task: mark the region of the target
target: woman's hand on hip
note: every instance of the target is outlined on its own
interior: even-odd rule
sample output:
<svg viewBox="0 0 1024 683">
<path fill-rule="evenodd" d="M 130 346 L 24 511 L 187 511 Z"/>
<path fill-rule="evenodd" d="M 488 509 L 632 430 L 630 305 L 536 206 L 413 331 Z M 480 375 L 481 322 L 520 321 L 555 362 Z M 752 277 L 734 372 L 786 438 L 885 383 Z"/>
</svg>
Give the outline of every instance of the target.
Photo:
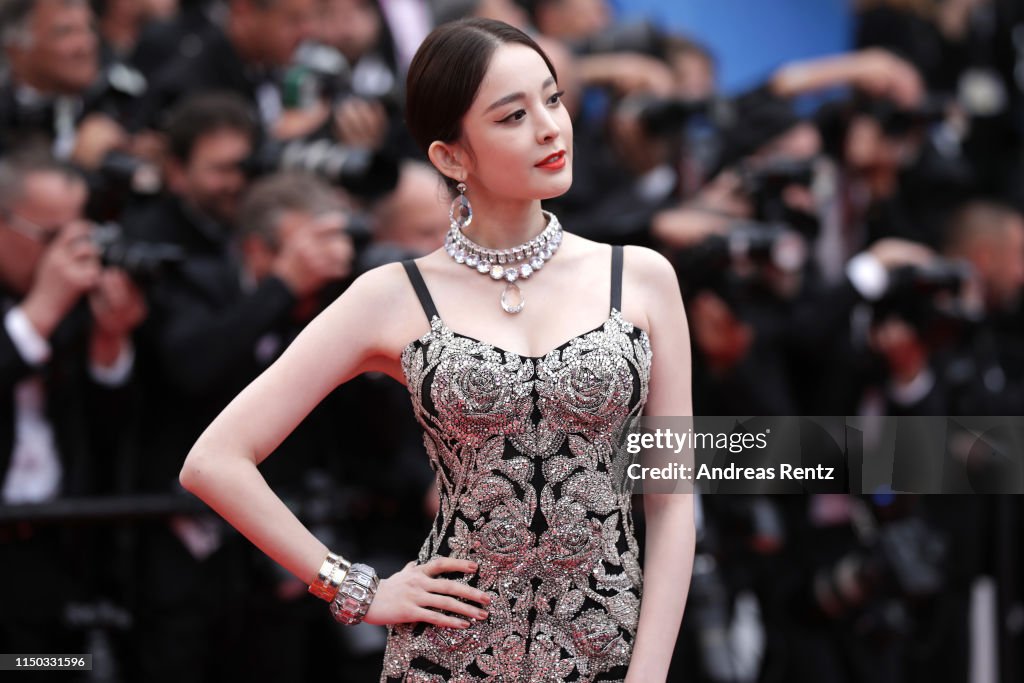
<svg viewBox="0 0 1024 683">
<path fill-rule="evenodd" d="M 477 569 L 477 562 L 444 557 L 438 557 L 420 566 L 411 561 L 400 571 L 381 581 L 365 619 L 367 623 L 384 625 L 407 622 L 425 622 L 447 628 L 467 628 L 471 621 L 433 610 L 438 609 L 475 620 L 486 618 L 488 613 L 476 605 L 463 602 L 459 598 L 471 600 L 485 607 L 490 603 L 490 598 L 485 592 L 454 580 L 437 578 L 439 574 L 450 572 L 474 573 Z"/>
</svg>

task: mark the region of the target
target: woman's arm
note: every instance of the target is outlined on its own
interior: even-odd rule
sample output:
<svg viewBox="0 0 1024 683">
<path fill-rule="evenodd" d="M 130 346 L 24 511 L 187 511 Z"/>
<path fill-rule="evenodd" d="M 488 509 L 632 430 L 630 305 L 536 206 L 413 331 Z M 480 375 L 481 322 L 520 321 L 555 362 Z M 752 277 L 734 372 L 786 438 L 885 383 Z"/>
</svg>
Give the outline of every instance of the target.
<svg viewBox="0 0 1024 683">
<path fill-rule="evenodd" d="M 270 489 L 257 467 L 278 446 L 332 389 L 367 369 L 378 345 L 375 333 L 380 327 L 380 299 L 386 295 L 386 278 L 373 271 L 360 278 L 302 331 L 279 359 L 241 392 L 204 431 L 186 458 L 179 477 L 181 485 L 199 497 L 263 551 L 307 584 L 311 583 L 328 551 Z"/>
<path fill-rule="evenodd" d="M 182 485 L 203 500 L 260 549 L 306 584 L 312 583 L 328 551 L 271 490 L 257 468 L 333 388 L 364 371 L 388 369 L 388 338 L 402 334 L 391 321 L 401 320 L 402 302 L 412 297 L 412 287 L 397 263 L 368 271 L 304 329 L 279 359 L 233 400 L 199 438 L 186 459 L 179 478 Z M 411 562 L 401 571 L 381 581 L 365 621 L 376 624 L 422 621 L 445 627 L 465 628 L 471 625 L 466 620 L 436 611 L 441 609 L 470 618 L 485 618 L 479 607 L 456 599 L 461 596 L 485 605 L 490 601 L 486 593 L 459 582 L 436 577 L 445 572 L 475 572 L 475 563 L 449 558 L 437 558 L 421 566 Z"/>
<path fill-rule="evenodd" d="M 695 546 L 694 505 L 693 494 L 645 493 L 646 541 L 644 559 L 644 586 L 637 634 L 626 683 L 648 683 L 665 680 L 675 645 L 689 589 Z M 641 290 L 647 303 L 649 333 L 652 345 L 653 359 L 648 399 L 644 412 L 645 416 L 692 416 L 690 341 L 687 322 L 677 278 L 671 264 L 661 255 L 648 249 L 631 248 L 626 250 L 625 271 L 642 274 L 637 279 L 643 278 Z"/>
</svg>

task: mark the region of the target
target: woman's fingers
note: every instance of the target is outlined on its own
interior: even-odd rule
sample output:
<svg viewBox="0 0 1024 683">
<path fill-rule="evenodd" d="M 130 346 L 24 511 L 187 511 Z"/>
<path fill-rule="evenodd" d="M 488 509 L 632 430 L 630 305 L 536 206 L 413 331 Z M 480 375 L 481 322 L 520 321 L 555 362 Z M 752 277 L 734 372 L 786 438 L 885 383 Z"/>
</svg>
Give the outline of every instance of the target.
<svg viewBox="0 0 1024 683">
<path fill-rule="evenodd" d="M 451 572 L 472 573 L 477 571 L 478 566 L 475 562 L 447 557 L 439 557 L 420 565 L 411 562 L 395 577 L 404 588 L 406 603 L 411 610 L 402 610 L 400 621 L 421 621 L 445 628 L 467 628 L 470 622 L 458 617 L 436 611 L 442 610 L 471 619 L 485 619 L 488 613 L 478 605 L 464 602 L 456 598 L 464 598 L 485 605 L 490 604 L 490 597 L 484 592 L 456 581 L 437 578 L 437 575 Z M 391 586 L 387 581 L 381 587 L 385 593 Z M 417 574 L 405 574 L 412 569 Z"/>
<path fill-rule="evenodd" d="M 487 612 L 474 605 L 466 603 L 449 596 L 432 593 L 428 593 L 426 597 L 421 604 L 422 607 L 432 607 L 440 609 L 467 617 L 471 619 L 484 619 L 488 616 Z"/>
<path fill-rule="evenodd" d="M 413 621 L 420 621 L 430 623 L 440 627 L 453 628 L 469 628 L 470 622 L 456 617 L 450 616 L 424 608 L 418 608 L 413 615 Z"/>
<path fill-rule="evenodd" d="M 459 582 L 446 579 L 431 579 L 425 587 L 432 593 L 450 595 L 469 599 L 486 606 L 491 602 L 490 596 L 485 592 Z"/>
<path fill-rule="evenodd" d="M 468 573 L 475 572 L 478 565 L 474 562 L 447 557 L 438 557 L 422 565 L 421 569 L 429 576 L 433 577 L 439 574 L 447 572 L 461 572 Z"/>
</svg>

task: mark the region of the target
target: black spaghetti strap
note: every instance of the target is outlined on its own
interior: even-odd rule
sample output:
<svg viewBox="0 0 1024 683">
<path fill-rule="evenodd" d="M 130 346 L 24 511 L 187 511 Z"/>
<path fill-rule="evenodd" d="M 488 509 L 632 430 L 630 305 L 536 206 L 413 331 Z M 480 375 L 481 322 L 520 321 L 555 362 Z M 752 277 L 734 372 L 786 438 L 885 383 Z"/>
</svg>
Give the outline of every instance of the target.
<svg viewBox="0 0 1024 683">
<path fill-rule="evenodd" d="M 611 287 L 611 308 L 621 312 L 621 295 L 622 283 L 623 261 L 623 247 L 615 244 L 612 248 L 612 264 Z"/>
<path fill-rule="evenodd" d="M 402 265 L 404 266 L 427 317 L 429 324 L 438 314 L 426 285 L 418 268 L 412 259 L 402 260 Z"/>
</svg>

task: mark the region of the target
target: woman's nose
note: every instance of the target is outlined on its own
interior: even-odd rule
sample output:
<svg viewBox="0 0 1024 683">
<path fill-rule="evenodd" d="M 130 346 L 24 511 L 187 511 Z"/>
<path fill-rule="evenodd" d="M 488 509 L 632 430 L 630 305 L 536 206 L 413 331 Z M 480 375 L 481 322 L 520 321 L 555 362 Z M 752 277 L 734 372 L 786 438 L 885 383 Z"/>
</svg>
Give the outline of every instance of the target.
<svg viewBox="0 0 1024 683">
<path fill-rule="evenodd" d="M 545 143 L 549 142 L 557 137 L 560 133 L 560 129 L 554 118 L 549 112 L 545 111 L 538 121 L 537 134 L 538 142 Z"/>
</svg>

